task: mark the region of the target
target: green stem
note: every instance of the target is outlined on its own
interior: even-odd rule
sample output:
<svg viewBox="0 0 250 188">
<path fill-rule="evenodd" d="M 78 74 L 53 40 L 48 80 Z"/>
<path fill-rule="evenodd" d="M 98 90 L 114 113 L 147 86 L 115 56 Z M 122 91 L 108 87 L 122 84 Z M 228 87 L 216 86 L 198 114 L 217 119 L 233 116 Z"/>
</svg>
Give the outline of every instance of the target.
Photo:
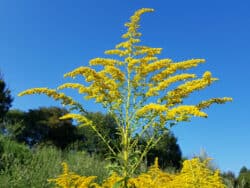
<svg viewBox="0 0 250 188">
<path fill-rule="evenodd" d="M 98 131 L 94 125 L 91 125 L 91 127 L 97 134 L 101 139 L 107 146 L 113 155 L 116 156 L 116 153 L 106 140 L 99 131 Z"/>
<path fill-rule="evenodd" d="M 137 144 L 139 140 L 148 129 L 151 125 L 151 124 L 155 119 L 155 117 L 151 119 L 150 122 L 149 122 L 144 126 L 142 131 L 138 134 L 138 139 L 135 139 L 131 145 L 130 147 L 131 149 L 135 147 Z"/>
<path fill-rule="evenodd" d="M 147 143 L 146 147 L 143 152 L 138 161 L 132 168 L 131 173 L 135 173 L 134 172 L 138 167 L 141 163 L 143 159 L 152 147 L 153 147 L 160 141 L 164 134 L 163 134 L 160 136 L 155 140 L 155 138 L 156 134 L 154 134 Z"/>
<path fill-rule="evenodd" d="M 129 148 L 130 143 L 129 139 L 130 133 L 130 121 L 129 117 L 130 101 L 131 90 L 130 81 L 130 71 L 127 65 L 127 94 L 125 114 L 125 125 L 123 135 L 123 154 L 124 166 L 124 170 L 123 175 L 125 179 L 125 187 L 127 187 L 127 182 L 126 180 L 129 175 L 129 160 L 128 162 L 130 153 Z M 130 57 L 131 57 L 131 54 L 127 55 Z"/>
</svg>

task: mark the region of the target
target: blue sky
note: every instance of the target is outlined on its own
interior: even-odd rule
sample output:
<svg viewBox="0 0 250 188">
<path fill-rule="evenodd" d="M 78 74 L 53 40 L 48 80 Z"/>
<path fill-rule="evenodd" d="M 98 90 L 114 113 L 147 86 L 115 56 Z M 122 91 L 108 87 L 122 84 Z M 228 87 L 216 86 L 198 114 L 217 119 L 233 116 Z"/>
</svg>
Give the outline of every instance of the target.
<svg viewBox="0 0 250 188">
<path fill-rule="evenodd" d="M 141 23 L 143 36 L 141 41 L 146 45 L 164 48 L 161 57 L 168 57 L 176 61 L 194 58 L 205 58 L 207 62 L 193 71 L 199 75 L 206 70 L 210 70 L 214 76 L 221 79 L 205 90 L 191 96 L 193 100 L 227 96 L 234 97 L 234 102 L 223 105 L 215 105 L 206 111 L 210 116 L 206 119 L 195 119 L 191 122 L 181 124 L 173 129 L 180 145 L 184 156 L 191 157 L 203 148 L 207 151 L 208 155 L 215 159 L 215 164 L 224 171 L 230 170 L 237 173 L 244 164 L 250 169 L 250 151 L 249 147 L 250 133 L 249 87 L 250 77 L 249 69 L 250 65 L 250 1 L 246 0 L 237 1 L 223 0 L 198 1 L 192 0 L 187 1 L 147 0 L 104 0 L 67 1 L 61 0 L 0 0 L 0 70 L 4 73 L 4 77 L 14 97 L 13 108 L 26 110 L 43 106 L 60 105 L 52 100 L 44 96 L 33 96 L 17 97 L 18 93 L 25 89 L 45 86 L 54 88 L 64 82 L 62 75 L 81 65 L 87 65 L 90 59 L 96 57 L 104 57 L 103 51 L 114 47 L 121 40 L 120 36 L 124 33 L 125 29 L 123 25 L 133 13 L 137 9 L 145 7 L 154 8 L 155 12 L 144 15 Z M 87 102 L 83 101 L 85 107 L 90 111 L 103 111 L 100 106 L 96 105 L 91 101 Z"/>
</svg>

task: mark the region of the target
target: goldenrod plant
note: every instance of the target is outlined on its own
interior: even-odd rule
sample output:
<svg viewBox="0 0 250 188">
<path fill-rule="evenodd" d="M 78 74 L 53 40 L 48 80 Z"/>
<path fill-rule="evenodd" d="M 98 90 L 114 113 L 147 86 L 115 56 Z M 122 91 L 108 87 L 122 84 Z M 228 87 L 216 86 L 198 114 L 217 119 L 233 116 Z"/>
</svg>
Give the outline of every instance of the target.
<svg viewBox="0 0 250 188">
<path fill-rule="evenodd" d="M 129 188 L 225 188 L 222 179 L 219 174 L 220 173 L 218 170 L 214 171 L 210 170 L 207 166 L 210 159 L 202 161 L 198 158 L 194 158 L 183 162 L 183 167 L 180 173 L 172 174 L 164 172 L 159 169 L 157 157 L 154 165 L 150 167 L 148 171 L 139 175 L 140 176 L 129 178 L 126 186 Z M 122 177 L 115 173 L 114 173 L 108 178 L 100 185 L 94 182 L 95 176 L 86 177 L 77 175 L 74 173 L 69 171 L 66 163 L 63 163 L 63 174 L 58 177 L 54 179 L 51 179 L 48 181 L 53 182 L 57 185 L 62 188 L 68 188 L 72 187 L 83 188 L 104 188 L 125 187 L 124 182 Z M 120 184 L 116 183 L 119 182 Z"/>
<path fill-rule="evenodd" d="M 96 176 L 87 176 L 89 177 L 84 176 L 76 175 L 78 174 L 69 171 L 67 163 L 63 162 L 62 164 L 63 168 L 63 173 L 58 177 L 54 179 L 50 179 L 47 181 L 51 182 L 55 182 L 56 185 L 58 185 L 63 188 L 80 187 L 84 188 L 84 187 L 88 188 L 91 183 L 95 178 L 96 180 Z"/>
<path fill-rule="evenodd" d="M 179 62 L 174 62 L 171 58 L 161 59 L 157 57 L 161 52 L 163 48 L 157 48 L 141 45 L 140 41 L 141 34 L 138 30 L 140 26 L 139 24 L 142 14 L 155 11 L 150 8 L 143 8 L 136 11 L 131 17 L 129 22 L 125 24 L 127 31 L 122 37 L 124 41 L 116 45 L 114 49 L 105 51 L 105 54 L 109 55 L 113 58 L 94 58 L 89 61 L 89 66 L 82 66 L 67 73 L 63 76 L 73 78 L 80 76 L 85 78 L 85 83 L 67 83 L 60 85 L 57 89 L 41 88 L 37 88 L 29 89 L 20 93 L 19 96 L 34 94 L 45 94 L 59 101 L 64 105 L 69 106 L 73 112 L 65 115 L 60 119 L 73 119 L 78 121 L 81 126 L 90 126 L 105 143 L 111 154 L 117 160 L 117 164 L 116 172 L 122 177 L 126 188 L 128 180 L 139 166 L 148 152 L 172 126 L 181 121 L 189 121 L 191 117 L 207 117 L 207 114 L 202 110 L 214 103 L 222 104 L 233 99 L 228 97 L 208 99 L 197 104 L 189 105 L 184 105 L 184 99 L 194 92 L 205 88 L 217 80 L 208 70 L 200 78 L 195 74 L 183 72 L 205 62 L 205 59 L 192 59 Z M 85 96 L 85 99 L 94 99 L 96 103 L 100 103 L 115 120 L 117 124 L 117 131 L 120 136 L 121 140 L 120 144 L 117 148 L 111 147 L 109 140 L 103 136 L 93 123 L 86 116 L 86 111 L 81 104 L 60 91 L 67 88 L 77 89 L 79 93 Z M 137 148 L 139 139 L 147 134 L 149 135 L 146 146 L 141 149 Z M 102 67 L 101 71 L 97 71 L 98 67 Z M 73 113 L 76 109 L 80 113 Z"/>
</svg>

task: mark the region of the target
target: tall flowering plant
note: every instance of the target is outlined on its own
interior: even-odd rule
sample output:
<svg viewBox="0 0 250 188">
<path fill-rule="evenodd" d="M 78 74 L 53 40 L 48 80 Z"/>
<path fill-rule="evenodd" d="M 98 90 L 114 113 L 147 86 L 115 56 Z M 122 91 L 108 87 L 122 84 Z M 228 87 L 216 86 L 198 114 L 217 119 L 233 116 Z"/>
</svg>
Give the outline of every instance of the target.
<svg viewBox="0 0 250 188">
<path fill-rule="evenodd" d="M 183 105 L 184 99 L 194 92 L 205 88 L 218 79 L 212 77 L 211 73 L 207 71 L 199 78 L 194 74 L 183 72 L 189 69 L 197 66 L 206 61 L 203 59 L 192 59 L 179 62 L 175 62 L 170 59 L 160 59 L 156 56 L 161 53 L 162 48 L 156 48 L 145 46 L 140 44 L 140 38 L 142 34 L 138 31 L 140 18 L 145 13 L 154 11 L 148 7 L 137 10 L 131 18 L 129 22 L 125 24 L 127 31 L 122 37 L 124 41 L 116 45 L 114 49 L 105 51 L 105 54 L 118 58 L 94 58 L 89 61 L 89 66 L 82 66 L 67 73 L 63 76 L 74 78 L 78 76 L 85 77 L 85 84 L 72 82 L 61 85 L 56 89 L 42 88 L 37 88 L 29 89 L 20 93 L 19 96 L 31 94 L 45 94 L 72 108 L 73 112 L 65 115 L 60 119 L 73 119 L 78 121 L 80 126 L 88 126 L 92 128 L 100 138 L 104 141 L 112 156 L 117 160 L 120 172 L 125 182 L 135 171 L 146 155 L 149 150 L 160 140 L 162 135 L 178 122 L 187 121 L 193 116 L 204 117 L 208 115 L 202 110 L 214 103 L 222 104 L 233 99 L 227 97 L 221 98 L 212 98 L 193 105 Z M 115 148 L 110 145 L 110 140 L 104 137 L 91 120 L 86 117 L 86 112 L 83 106 L 61 91 L 66 88 L 77 89 L 79 93 L 85 96 L 85 99 L 95 99 L 96 103 L 100 103 L 113 117 L 117 124 L 117 131 L 120 136 L 121 141 L 119 147 Z M 147 133 L 150 135 L 145 147 L 140 150 L 137 148 L 139 140 Z M 95 66 L 102 66 L 101 70 L 97 71 Z M 76 109 L 80 113 L 73 113 Z"/>
</svg>

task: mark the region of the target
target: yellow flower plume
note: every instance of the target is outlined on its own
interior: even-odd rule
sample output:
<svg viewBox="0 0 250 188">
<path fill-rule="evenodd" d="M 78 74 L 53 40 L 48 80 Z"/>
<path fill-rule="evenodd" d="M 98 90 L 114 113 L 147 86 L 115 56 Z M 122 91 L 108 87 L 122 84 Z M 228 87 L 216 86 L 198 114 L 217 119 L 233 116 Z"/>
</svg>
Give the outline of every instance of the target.
<svg viewBox="0 0 250 188">
<path fill-rule="evenodd" d="M 44 94 L 50 97 L 54 98 L 54 100 L 60 100 L 63 105 L 73 105 L 78 104 L 78 103 L 74 101 L 71 97 L 67 96 L 63 93 L 59 93 L 55 90 L 46 88 L 31 88 L 33 89 L 29 89 L 22 92 L 17 95 L 20 96 L 35 94 Z"/>
</svg>

